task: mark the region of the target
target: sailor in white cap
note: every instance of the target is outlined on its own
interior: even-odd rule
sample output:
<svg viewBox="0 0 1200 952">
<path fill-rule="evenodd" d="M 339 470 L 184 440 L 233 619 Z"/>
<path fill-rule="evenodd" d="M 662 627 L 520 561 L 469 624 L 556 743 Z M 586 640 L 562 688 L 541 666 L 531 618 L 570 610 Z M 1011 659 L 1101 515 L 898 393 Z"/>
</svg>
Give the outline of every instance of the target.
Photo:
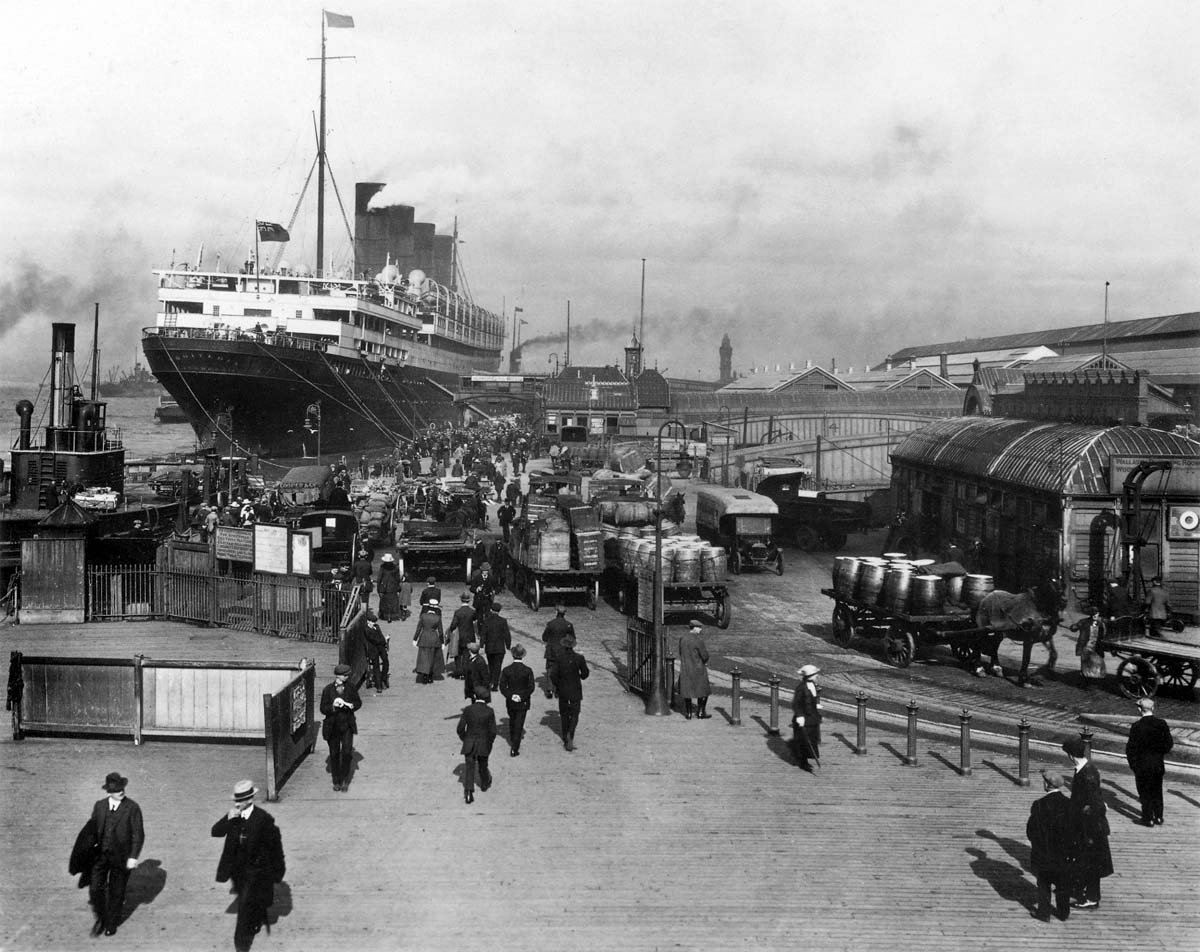
<svg viewBox="0 0 1200 952">
<path fill-rule="evenodd" d="M 821 672 L 815 664 L 804 664 L 797 672 L 800 677 L 793 699 L 793 749 L 800 769 L 811 772 L 810 760 L 820 766 L 819 747 L 821 738 L 820 727 L 822 716 L 819 692 L 814 677 Z"/>
</svg>

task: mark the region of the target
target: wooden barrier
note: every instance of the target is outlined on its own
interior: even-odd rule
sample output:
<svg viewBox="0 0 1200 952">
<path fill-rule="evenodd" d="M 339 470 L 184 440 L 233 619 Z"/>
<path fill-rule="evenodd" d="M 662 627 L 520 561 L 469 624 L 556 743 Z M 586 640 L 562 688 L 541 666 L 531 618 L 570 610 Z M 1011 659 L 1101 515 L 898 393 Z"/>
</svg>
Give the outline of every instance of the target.
<svg viewBox="0 0 1200 952">
<path fill-rule="evenodd" d="M 267 725 L 263 715 L 262 697 L 281 690 L 289 683 L 296 669 L 294 664 L 248 662 L 166 661 L 147 659 L 141 664 L 143 696 L 142 734 L 174 736 L 195 736 L 210 739 L 257 739 L 264 736 Z"/>
<path fill-rule="evenodd" d="M 277 692 L 263 695 L 264 736 L 266 747 L 266 795 L 268 800 L 277 800 L 279 790 L 300 762 L 315 749 L 317 741 L 315 666 L 304 658 L 300 672 Z"/>
</svg>

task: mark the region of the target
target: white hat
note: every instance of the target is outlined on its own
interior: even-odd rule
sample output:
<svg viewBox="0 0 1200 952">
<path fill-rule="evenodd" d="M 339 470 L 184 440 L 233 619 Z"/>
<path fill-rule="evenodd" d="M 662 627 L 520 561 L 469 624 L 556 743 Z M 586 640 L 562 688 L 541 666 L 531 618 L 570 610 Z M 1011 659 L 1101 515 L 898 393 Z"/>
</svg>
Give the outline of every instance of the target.
<svg viewBox="0 0 1200 952">
<path fill-rule="evenodd" d="M 394 562 L 394 557 L 389 553 L 385 553 L 382 557 L 381 562 Z"/>
<path fill-rule="evenodd" d="M 820 670 L 815 664 L 806 664 L 798 669 L 798 674 L 805 678 L 810 678 L 821 672 Z"/>
</svg>

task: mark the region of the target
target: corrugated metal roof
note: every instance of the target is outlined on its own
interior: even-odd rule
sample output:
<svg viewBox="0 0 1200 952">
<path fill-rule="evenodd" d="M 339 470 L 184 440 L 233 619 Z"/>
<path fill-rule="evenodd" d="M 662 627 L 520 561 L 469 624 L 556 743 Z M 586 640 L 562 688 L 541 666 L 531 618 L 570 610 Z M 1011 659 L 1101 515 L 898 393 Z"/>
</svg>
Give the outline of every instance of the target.
<svg viewBox="0 0 1200 952">
<path fill-rule="evenodd" d="M 637 402 L 629 384 L 624 382 L 619 385 L 604 384 L 595 386 L 595 399 L 592 398 L 592 387 L 590 382 L 557 379 L 548 382 L 545 389 L 544 401 L 547 408 L 600 409 L 637 410 Z"/>
<path fill-rule="evenodd" d="M 592 366 L 582 365 L 568 365 L 562 369 L 556 380 L 565 382 L 578 380 L 590 382 L 594 379 L 598 383 L 624 383 L 628 380 L 617 366 L 603 365 Z"/>
<path fill-rule="evenodd" d="M 914 346 L 895 351 L 891 356 L 894 363 L 911 357 L 936 356 L 942 353 L 956 354 L 1039 346 L 1055 347 L 1063 343 L 1085 342 L 1106 338 L 1111 341 L 1160 335 L 1173 335 L 1200 334 L 1200 311 L 1180 314 L 1106 323 L 1102 322 L 1071 327 L 1035 331 L 991 337 Z"/>
<path fill-rule="evenodd" d="M 638 403 L 640 407 L 660 407 L 665 408 L 670 406 L 671 389 L 666 379 L 656 369 L 646 369 L 636 379 L 635 384 Z"/>
<path fill-rule="evenodd" d="M 1200 457 L 1200 444 L 1171 433 L 1145 427 L 1103 427 L 983 417 L 960 417 L 936 422 L 908 436 L 892 454 L 893 460 L 928 467 L 939 467 L 960 473 L 1040 490 L 1077 495 L 1108 495 L 1108 464 L 1112 456 L 1131 456 L 1150 459 L 1181 456 Z"/>
</svg>

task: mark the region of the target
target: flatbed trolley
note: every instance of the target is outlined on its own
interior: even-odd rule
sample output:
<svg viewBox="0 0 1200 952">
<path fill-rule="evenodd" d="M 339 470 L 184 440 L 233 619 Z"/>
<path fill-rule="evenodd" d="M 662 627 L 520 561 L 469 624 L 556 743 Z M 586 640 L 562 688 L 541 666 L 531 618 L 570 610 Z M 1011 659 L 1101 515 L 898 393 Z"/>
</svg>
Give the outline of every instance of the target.
<svg viewBox="0 0 1200 952">
<path fill-rule="evenodd" d="M 510 557 L 505 560 L 505 585 L 536 612 L 549 601 L 555 601 L 563 595 L 579 595 L 583 597 L 588 608 L 594 611 L 599 597 L 600 583 L 600 572 L 596 570 L 542 570 L 527 566 Z"/>
<path fill-rule="evenodd" d="M 1098 642 L 1099 650 L 1122 659 L 1116 673 L 1120 691 L 1129 698 L 1153 697 L 1162 685 L 1184 690 L 1192 690 L 1200 676 L 1200 645 L 1170 640 L 1169 635 L 1174 633 L 1168 629 L 1165 636 L 1153 636 L 1143 633 L 1106 634 Z"/>
</svg>

